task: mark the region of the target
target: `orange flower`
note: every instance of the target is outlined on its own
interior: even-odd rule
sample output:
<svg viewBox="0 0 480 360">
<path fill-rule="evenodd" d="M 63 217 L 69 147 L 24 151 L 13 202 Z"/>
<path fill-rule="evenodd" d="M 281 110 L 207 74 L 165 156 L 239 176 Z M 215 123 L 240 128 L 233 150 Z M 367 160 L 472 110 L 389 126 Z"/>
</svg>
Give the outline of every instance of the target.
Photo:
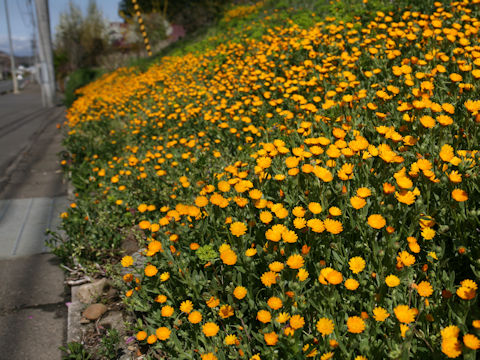
<svg viewBox="0 0 480 360">
<path fill-rule="evenodd" d="M 206 337 L 212 337 L 214 336 L 218 333 L 219 329 L 218 325 L 212 322 L 206 322 L 202 327 L 202 331 Z"/>
<path fill-rule="evenodd" d="M 269 333 L 265 333 L 264 335 L 264 339 L 266 343 L 268 346 L 272 346 L 276 344 L 278 341 L 278 336 L 275 332 L 271 332 Z"/>
<path fill-rule="evenodd" d="M 223 263 L 227 265 L 234 265 L 237 261 L 237 256 L 233 250 L 229 249 L 228 249 L 226 250 L 225 250 L 220 253 L 220 257 Z"/>
<path fill-rule="evenodd" d="M 233 295 L 234 293 L 235 298 L 239 299 L 239 300 L 243 299 L 246 295 L 247 293 L 247 289 L 245 287 L 241 286 L 237 286 L 234 290 Z"/>
<path fill-rule="evenodd" d="M 416 289 L 419 295 L 423 297 L 428 297 L 432 295 L 433 291 L 433 289 L 431 285 L 428 281 L 423 281 L 418 284 Z"/>
<path fill-rule="evenodd" d="M 382 215 L 377 214 L 373 214 L 368 217 L 368 223 L 372 228 L 379 229 L 383 228 L 386 224 L 386 220 L 384 219 Z"/>
<path fill-rule="evenodd" d="M 298 254 L 293 254 L 295 255 L 291 255 L 287 260 L 287 265 L 292 269 L 298 269 L 304 266 L 304 260 L 302 256 Z"/>
<path fill-rule="evenodd" d="M 463 202 L 467 200 L 468 200 L 468 195 L 466 191 L 459 189 L 454 189 L 452 192 L 452 198 L 458 202 Z"/>
<path fill-rule="evenodd" d="M 272 284 L 276 284 L 277 279 L 277 275 L 275 272 L 271 271 L 267 272 L 265 272 L 261 277 L 261 281 L 266 287 L 270 287 Z"/>
<path fill-rule="evenodd" d="M 341 222 L 337 220 L 328 219 L 327 217 L 324 222 L 325 229 L 330 233 L 333 234 L 338 234 L 343 231 L 343 226 Z"/>
<path fill-rule="evenodd" d="M 319 331 L 322 335 L 323 336 L 333 333 L 334 328 L 334 324 L 333 321 L 327 318 L 320 318 L 317 323 L 316 325 L 317 331 Z"/>
<path fill-rule="evenodd" d="M 149 277 L 152 277 L 157 274 L 158 270 L 154 265 L 147 265 L 144 270 L 145 275 Z"/>
<path fill-rule="evenodd" d="M 171 331 L 171 330 L 166 327 L 161 327 L 156 330 L 156 335 L 158 339 L 163 341 L 166 340 L 170 337 Z"/>
<path fill-rule="evenodd" d="M 417 313 L 415 309 L 411 308 L 410 309 L 408 305 L 398 305 L 398 306 L 394 308 L 394 311 L 395 315 L 400 322 L 408 324 L 414 321 L 415 321 L 415 317 Z"/>
<path fill-rule="evenodd" d="M 232 234 L 233 235 L 239 237 L 245 234 L 247 230 L 247 228 L 245 224 L 241 222 L 235 222 L 230 225 L 230 230 Z"/>
<path fill-rule="evenodd" d="M 356 334 L 361 333 L 365 330 L 365 324 L 364 320 L 357 316 L 353 316 L 348 318 L 347 323 L 347 327 L 349 332 L 354 333 Z"/>
</svg>

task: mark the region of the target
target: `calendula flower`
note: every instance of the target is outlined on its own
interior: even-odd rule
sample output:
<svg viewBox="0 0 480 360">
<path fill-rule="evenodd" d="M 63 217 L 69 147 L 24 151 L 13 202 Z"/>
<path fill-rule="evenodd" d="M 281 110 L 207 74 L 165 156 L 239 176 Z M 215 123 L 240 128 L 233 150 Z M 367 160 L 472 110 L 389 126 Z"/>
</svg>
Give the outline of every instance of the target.
<svg viewBox="0 0 480 360">
<path fill-rule="evenodd" d="M 462 351 L 462 346 L 458 338 L 454 337 L 450 337 L 448 338 L 444 338 L 442 339 L 441 348 L 442 352 L 450 358 L 455 358 L 461 355 Z"/>
<path fill-rule="evenodd" d="M 344 284 L 347 289 L 352 291 L 356 290 L 359 286 L 359 282 L 357 280 L 350 278 L 351 279 L 347 279 Z"/>
<path fill-rule="evenodd" d="M 422 231 L 421 233 L 422 237 L 426 240 L 432 240 L 436 233 L 435 230 L 429 227 L 425 227 Z"/>
<path fill-rule="evenodd" d="M 384 219 L 382 215 L 377 214 L 373 214 L 368 217 L 368 223 L 372 228 L 379 229 L 383 228 L 386 224 L 386 220 Z"/>
<path fill-rule="evenodd" d="M 262 274 L 261 278 L 261 282 L 267 287 L 269 287 L 274 284 L 276 284 L 277 279 L 277 275 L 275 272 L 271 271 L 270 271 Z"/>
<path fill-rule="evenodd" d="M 385 279 L 385 283 L 390 287 L 395 287 L 399 285 L 400 285 L 400 280 L 397 276 L 390 274 L 392 275 L 388 275 Z"/>
<path fill-rule="evenodd" d="M 398 260 L 404 265 L 408 267 L 409 266 L 413 265 L 415 262 L 415 257 L 407 252 L 408 251 L 403 251 L 399 253 L 397 259 Z"/>
<path fill-rule="evenodd" d="M 471 348 L 469 349 L 475 350 L 480 349 L 480 341 L 478 337 L 472 334 L 465 334 L 463 337 L 463 341 L 466 347 Z"/>
<path fill-rule="evenodd" d="M 219 299 L 212 296 L 210 299 L 206 301 L 207 306 L 210 308 L 214 308 L 218 306 L 220 302 L 220 300 Z"/>
<path fill-rule="evenodd" d="M 239 299 L 239 300 L 243 299 L 246 295 L 247 293 L 247 289 L 245 287 L 241 286 L 237 286 L 234 290 L 233 295 L 234 293 L 235 298 Z"/>
<path fill-rule="evenodd" d="M 356 190 L 358 191 L 356 192 L 357 196 L 361 197 L 362 198 L 366 198 L 370 196 L 371 196 L 371 191 L 370 189 L 365 187 L 362 187 Z"/>
<path fill-rule="evenodd" d="M 222 307 L 221 305 L 219 312 L 219 316 L 223 319 L 225 319 L 234 315 L 234 309 L 229 305 L 223 305 Z"/>
<path fill-rule="evenodd" d="M 180 311 L 184 312 L 185 313 L 190 313 L 193 309 L 193 304 L 190 300 L 186 300 L 182 302 L 180 306 Z"/>
<path fill-rule="evenodd" d="M 352 333 L 359 334 L 357 333 L 362 333 L 365 329 L 365 324 L 364 320 L 357 316 L 352 316 L 347 319 L 347 327 L 349 332 Z"/>
<path fill-rule="evenodd" d="M 239 237 L 245 234 L 247 230 L 247 228 L 245 224 L 241 222 L 235 222 L 230 225 L 230 231 L 232 234 L 233 235 Z"/>
<path fill-rule="evenodd" d="M 289 324 L 290 322 L 290 327 L 295 330 L 303 327 L 305 323 L 304 319 L 302 316 L 298 315 L 293 315 L 290 317 Z"/>
<path fill-rule="evenodd" d="M 274 263 L 269 264 L 269 269 L 274 272 L 281 272 L 284 268 L 284 264 L 278 261 L 272 262 Z"/>
<path fill-rule="evenodd" d="M 174 308 L 172 306 L 166 305 L 161 308 L 161 315 L 165 317 L 170 317 L 174 312 Z"/>
<path fill-rule="evenodd" d="M 307 221 L 307 226 L 312 229 L 313 232 L 320 233 L 324 231 L 325 229 L 325 227 L 323 221 L 319 219 L 311 219 Z"/>
<path fill-rule="evenodd" d="M 139 331 L 138 333 L 137 331 L 136 337 L 138 341 L 142 341 L 146 339 L 147 337 L 147 333 L 144 331 Z"/>
<path fill-rule="evenodd" d="M 278 341 L 278 336 L 275 332 L 271 332 L 269 333 L 265 333 L 264 336 L 265 343 L 269 346 L 271 346 L 275 345 Z"/>
<path fill-rule="evenodd" d="M 269 311 L 265 310 L 261 310 L 257 312 L 257 320 L 258 320 L 263 323 L 269 323 L 271 320 L 271 314 Z"/>
<path fill-rule="evenodd" d="M 157 339 L 156 335 L 152 334 L 150 335 L 149 335 L 147 339 L 147 343 L 151 345 L 152 344 L 154 344 L 157 340 Z"/>
<path fill-rule="evenodd" d="M 220 257 L 223 263 L 227 265 L 235 265 L 237 261 L 237 256 L 233 250 L 229 249 L 225 250 L 220 252 Z"/>
<path fill-rule="evenodd" d="M 250 257 L 251 257 L 257 254 L 257 250 L 254 248 L 250 248 L 245 251 L 245 256 Z"/>
<path fill-rule="evenodd" d="M 334 354 L 333 352 L 328 352 L 321 355 L 320 360 L 329 360 L 333 358 Z"/>
<path fill-rule="evenodd" d="M 419 295 L 423 297 L 428 297 L 432 295 L 433 291 L 433 289 L 431 285 L 428 281 L 423 281 L 418 284 L 416 289 Z"/>
<path fill-rule="evenodd" d="M 268 301 L 267 302 L 268 306 L 273 310 L 275 310 L 280 309 L 283 305 L 283 303 L 281 299 L 277 297 L 270 297 Z"/>
<path fill-rule="evenodd" d="M 205 336 L 210 337 L 216 336 L 219 330 L 219 329 L 218 325 L 212 322 L 206 322 L 202 327 L 202 332 L 203 332 Z"/>
<path fill-rule="evenodd" d="M 328 272 L 326 276 L 325 277 L 329 284 L 336 285 L 340 284 L 343 280 L 343 278 L 342 274 L 338 271 L 337 270 L 333 270 L 329 272 Z"/>
<path fill-rule="evenodd" d="M 330 233 L 333 234 L 338 234 L 343 231 L 343 226 L 341 222 L 337 220 L 327 219 L 325 219 L 324 222 L 325 229 Z"/>
<path fill-rule="evenodd" d="M 128 267 L 132 265 L 133 265 L 133 258 L 130 256 L 125 256 L 121 259 L 121 263 L 123 267 Z"/>
<path fill-rule="evenodd" d="M 387 319 L 390 315 L 384 308 L 380 307 L 377 307 L 373 309 L 374 319 L 379 322 L 382 322 Z"/>
<path fill-rule="evenodd" d="M 349 260 L 349 269 L 355 274 L 357 274 L 363 271 L 365 267 L 366 264 L 365 261 L 362 257 L 356 256 L 358 257 L 354 257 Z"/>
<path fill-rule="evenodd" d="M 317 331 L 321 333 L 323 337 L 324 336 L 333 333 L 334 328 L 334 324 L 333 321 L 327 318 L 320 318 L 316 324 Z"/>
<path fill-rule="evenodd" d="M 295 228 L 298 229 L 302 229 L 306 226 L 307 222 L 304 218 L 295 218 L 293 222 Z"/>
<path fill-rule="evenodd" d="M 452 192 L 452 198 L 458 202 L 464 202 L 468 200 L 468 195 L 466 191 L 459 189 L 454 189 Z"/>
<path fill-rule="evenodd" d="M 289 258 L 287 260 L 287 265 L 292 269 L 298 269 L 304 266 L 304 260 L 302 256 L 298 254 L 296 254 L 289 256 Z"/>
<path fill-rule="evenodd" d="M 159 327 L 158 329 L 157 327 L 156 334 L 157 338 L 162 341 L 166 340 L 170 337 L 171 331 L 171 330 L 166 327 Z"/>
<path fill-rule="evenodd" d="M 297 242 L 298 236 L 294 231 L 290 230 L 287 230 L 282 233 L 282 238 L 285 243 L 293 243 Z"/>
<path fill-rule="evenodd" d="M 310 273 L 303 268 L 301 268 L 298 270 L 297 277 L 299 280 L 300 281 L 304 281 L 308 278 L 309 274 Z"/>
<path fill-rule="evenodd" d="M 358 196 L 354 196 L 350 198 L 350 202 L 353 208 L 354 207 L 356 209 L 360 209 L 364 207 L 366 204 L 366 200 Z"/>
<path fill-rule="evenodd" d="M 415 309 L 411 308 L 407 305 L 398 305 L 398 306 L 394 308 L 394 311 L 395 315 L 400 322 L 408 324 L 415 321 L 415 317 L 417 313 Z"/>
<path fill-rule="evenodd" d="M 292 210 L 292 214 L 297 217 L 302 218 L 305 216 L 305 212 L 306 212 L 304 208 L 299 206 L 297 206 Z"/>
<path fill-rule="evenodd" d="M 190 312 L 190 313 L 188 316 L 188 321 L 193 324 L 197 324 L 197 323 L 201 322 L 202 318 L 202 316 L 200 312 L 195 310 L 195 311 Z"/>
<path fill-rule="evenodd" d="M 202 354 L 201 356 L 201 360 L 218 360 L 218 358 L 212 353 L 205 353 L 207 354 Z"/>
<path fill-rule="evenodd" d="M 322 211 L 322 207 L 319 203 L 315 202 L 311 202 L 310 204 L 309 202 L 308 209 L 314 214 L 318 214 Z"/>
<path fill-rule="evenodd" d="M 160 275 L 160 280 L 163 282 L 167 281 L 170 277 L 170 273 L 169 272 L 165 272 Z"/>
<path fill-rule="evenodd" d="M 236 335 L 232 334 L 233 335 L 227 335 L 224 340 L 224 344 L 227 345 L 234 345 L 236 344 L 238 340 Z"/>
<path fill-rule="evenodd" d="M 158 269 L 153 265 L 147 265 L 144 270 L 145 275 L 149 277 L 153 277 L 154 276 L 158 273 Z"/>
<path fill-rule="evenodd" d="M 273 216 L 271 212 L 268 211 L 264 211 L 260 213 L 260 219 L 263 223 L 267 224 L 271 222 L 273 218 Z"/>
</svg>

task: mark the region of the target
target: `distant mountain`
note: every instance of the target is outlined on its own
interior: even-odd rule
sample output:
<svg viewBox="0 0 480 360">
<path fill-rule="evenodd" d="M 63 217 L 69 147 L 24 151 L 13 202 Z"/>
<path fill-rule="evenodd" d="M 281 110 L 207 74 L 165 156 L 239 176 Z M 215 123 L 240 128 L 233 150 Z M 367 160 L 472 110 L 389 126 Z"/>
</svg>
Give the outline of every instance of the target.
<svg viewBox="0 0 480 360">
<path fill-rule="evenodd" d="M 15 63 L 17 67 L 20 65 L 28 66 L 33 65 L 33 60 L 31 56 L 15 56 Z M 5 69 L 10 67 L 10 54 L 0 50 L 0 69 L 3 68 Z"/>
</svg>

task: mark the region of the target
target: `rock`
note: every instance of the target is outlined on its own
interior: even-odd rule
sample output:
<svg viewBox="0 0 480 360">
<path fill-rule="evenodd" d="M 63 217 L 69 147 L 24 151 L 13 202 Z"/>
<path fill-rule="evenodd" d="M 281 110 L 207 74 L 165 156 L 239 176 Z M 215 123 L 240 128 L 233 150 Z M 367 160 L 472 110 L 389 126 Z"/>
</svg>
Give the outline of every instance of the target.
<svg viewBox="0 0 480 360">
<path fill-rule="evenodd" d="M 104 278 L 89 284 L 85 284 L 77 287 L 72 287 L 72 302 L 78 301 L 84 304 L 89 304 L 97 300 L 98 297 L 102 295 L 104 289 L 108 284 L 108 279 Z"/>
<path fill-rule="evenodd" d="M 86 324 L 90 323 L 90 320 L 89 320 L 85 318 L 81 318 L 80 323 L 81 324 Z"/>
<path fill-rule="evenodd" d="M 82 336 L 83 334 L 81 326 L 77 324 L 81 324 L 81 313 L 84 305 L 79 302 L 72 302 L 68 307 L 67 335 L 67 342 L 81 342 Z"/>
<path fill-rule="evenodd" d="M 109 299 L 114 299 L 118 296 L 118 292 L 115 288 L 111 287 L 109 287 L 111 288 L 107 291 L 106 296 Z"/>
<path fill-rule="evenodd" d="M 119 311 L 111 311 L 104 317 L 102 319 L 99 324 L 105 328 L 108 329 L 116 329 L 119 333 L 120 336 L 124 336 L 126 333 L 126 328 L 125 326 L 123 317 L 121 312 Z"/>
<path fill-rule="evenodd" d="M 121 249 L 124 250 L 127 255 L 131 255 L 139 250 L 138 242 L 137 241 L 134 234 L 130 233 L 124 239 L 121 244 Z"/>
<path fill-rule="evenodd" d="M 107 311 L 107 307 L 103 304 L 97 303 L 96 304 L 92 304 L 87 307 L 84 311 L 82 315 L 86 318 L 90 320 L 96 320 L 100 317 Z"/>
</svg>

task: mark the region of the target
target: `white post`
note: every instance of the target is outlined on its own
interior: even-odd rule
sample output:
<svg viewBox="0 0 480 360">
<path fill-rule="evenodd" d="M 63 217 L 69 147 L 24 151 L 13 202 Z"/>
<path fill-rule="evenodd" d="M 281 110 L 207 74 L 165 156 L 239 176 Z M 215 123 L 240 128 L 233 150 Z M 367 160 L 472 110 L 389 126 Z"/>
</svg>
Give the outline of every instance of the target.
<svg viewBox="0 0 480 360">
<path fill-rule="evenodd" d="M 41 86 L 44 91 L 47 106 L 49 107 L 53 106 L 55 94 L 55 80 L 53 62 L 52 46 L 51 41 L 50 27 L 48 5 L 48 0 L 35 0 L 37 19 L 38 34 L 39 44 L 38 42 L 41 68 L 41 76 L 42 82 Z"/>
<path fill-rule="evenodd" d="M 7 24 L 9 43 L 10 51 L 10 55 L 11 71 L 13 86 L 13 91 L 14 95 L 19 93 L 17 79 L 16 74 L 14 53 L 11 35 L 10 23 L 8 9 L 7 0 L 4 0 Z"/>
</svg>

